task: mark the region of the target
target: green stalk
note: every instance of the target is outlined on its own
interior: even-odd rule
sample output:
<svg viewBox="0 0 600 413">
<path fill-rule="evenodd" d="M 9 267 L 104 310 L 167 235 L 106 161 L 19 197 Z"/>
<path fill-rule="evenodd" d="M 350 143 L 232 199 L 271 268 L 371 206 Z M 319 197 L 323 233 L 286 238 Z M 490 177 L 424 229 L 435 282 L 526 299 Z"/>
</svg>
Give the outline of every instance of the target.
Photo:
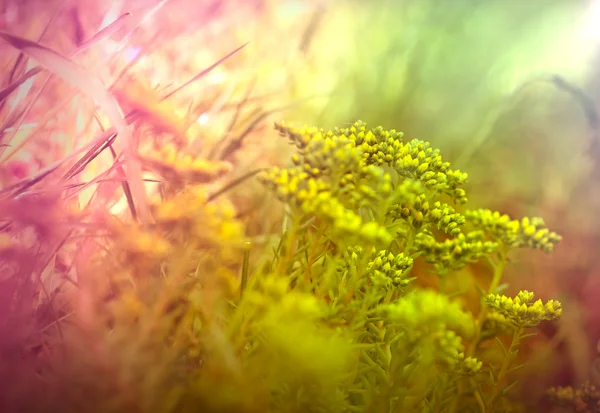
<svg viewBox="0 0 600 413">
<path fill-rule="evenodd" d="M 242 297 L 247 284 L 249 268 L 249 259 L 250 249 L 251 243 L 246 241 L 245 246 L 246 248 L 244 252 L 241 275 L 240 294 L 240 298 Z"/>
<path fill-rule="evenodd" d="M 502 247 L 499 256 L 498 262 L 496 264 L 487 256 L 488 261 L 493 269 L 493 277 L 488 290 L 488 294 L 494 292 L 498 287 L 501 281 L 506 263 L 506 248 Z M 467 345 L 465 355 L 467 357 L 472 357 L 481 339 L 481 334 L 484 321 L 485 322 L 488 312 L 487 308 L 483 303 L 476 323 L 474 337 Z M 465 386 L 463 381 L 460 381 L 458 387 L 458 395 L 454 399 L 453 403 L 450 410 L 451 413 L 455 413 L 458 407 L 458 403 L 460 396 L 464 391 Z"/>
<path fill-rule="evenodd" d="M 495 400 L 498 396 L 501 390 L 501 385 L 505 377 L 511 362 L 511 360 L 513 353 L 513 349 L 518 348 L 520 341 L 521 336 L 524 328 L 520 327 L 515 329 L 510 346 L 504 357 L 500 370 L 496 379 L 496 382 L 493 388 L 491 396 L 489 400 L 490 405 L 487 410 L 491 412 L 493 411 L 493 404 Z"/>
<path fill-rule="evenodd" d="M 493 293 L 498 288 L 503 274 L 506 263 L 506 251 L 502 250 L 500 253 L 500 257 L 497 263 L 495 263 L 488 257 L 489 262 L 494 270 L 492 281 L 488 290 L 488 294 Z M 468 346 L 466 354 L 468 357 L 472 357 L 481 338 L 481 331 L 489 310 L 483 304 L 476 324 L 475 336 Z"/>
</svg>

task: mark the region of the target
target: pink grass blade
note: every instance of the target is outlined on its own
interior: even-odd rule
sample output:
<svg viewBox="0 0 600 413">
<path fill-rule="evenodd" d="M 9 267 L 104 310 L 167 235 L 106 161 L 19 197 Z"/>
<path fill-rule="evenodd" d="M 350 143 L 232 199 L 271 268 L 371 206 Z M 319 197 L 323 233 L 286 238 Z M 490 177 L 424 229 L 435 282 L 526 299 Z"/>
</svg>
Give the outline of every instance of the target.
<svg viewBox="0 0 600 413">
<path fill-rule="evenodd" d="M 5 188 L 0 188 L 0 196 L 18 196 L 26 189 L 30 187 L 55 171 L 65 163 L 71 161 L 85 151 L 111 139 L 116 132 L 115 128 L 111 128 L 99 135 L 91 141 L 77 149 L 70 154 L 54 163 L 44 168 L 32 177 L 25 178 Z"/>
<path fill-rule="evenodd" d="M 109 37 L 121 27 L 131 15 L 131 13 L 124 13 L 120 17 L 87 40 L 82 43 L 69 57 L 73 57 L 85 51 L 105 38 Z M 15 80 L 9 85 L 0 91 L 0 102 L 4 101 L 11 93 L 29 79 L 34 76 L 40 73 L 43 69 L 42 67 L 38 66 L 29 70 Z"/>
<path fill-rule="evenodd" d="M 118 133 L 117 142 L 125 157 L 127 178 L 131 186 L 132 193 L 141 219 L 145 221 L 149 219 L 149 211 L 139 162 L 135 157 L 135 150 L 132 137 L 121 110 L 113 95 L 107 90 L 99 78 L 95 77 L 85 69 L 57 52 L 31 41 L 0 31 L 0 37 L 12 46 L 26 54 L 52 73 L 58 76 L 97 102 L 109 118 Z"/>
<path fill-rule="evenodd" d="M 128 18 L 132 16 L 128 11 L 120 16 L 114 21 L 99 31 L 90 38 L 84 41 L 71 56 L 71 58 L 81 53 L 102 40 L 111 36 L 120 28 L 121 28 Z"/>
<path fill-rule="evenodd" d="M 20 115 L 16 118 L 16 122 L 13 129 L 13 132 L 9 135 L 8 142 L 11 142 L 17 135 L 23 123 L 46 88 L 50 81 L 52 75 L 47 75 L 42 85 L 33 98 L 29 101 L 24 109 Z M 1 125 L 0 130 L 6 130 L 6 128 L 12 120 L 8 117 L 7 122 L 8 123 Z"/>
<path fill-rule="evenodd" d="M 245 47 L 250 43 L 246 42 L 217 61 L 197 74 L 182 85 L 169 93 L 162 98 L 162 101 L 170 97 L 176 93 L 180 91 L 190 84 L 200 79 L 205 76 L 228 59 L 234 55 Z"/>
<path fill-rule="evenodd" d="M 43 130 L 47 123 L 67 106 L 70 101 L 76 96 L 76 92 L 70 91 L 65 93 L 64 98 L 55 104 L 54 107 L 47 111 L 42 118 L 42 119 L 36 122 L 33 127 L 28 130 L 26 136 L 17 145 L 13 146 L 11 142 L 8 142 L 10 149 L 9 153 L 5 155 L 4 152 L 0 151 L 0 162 L 5 162 L 14 156 L 38 133 Z M 13 128 L 9 128 L 6 130 L 1 132 L 5 133 L 9 131 L 12 132 L 19 129 Z"/>
<path fill-rule="evenodd" d="M 164 7 L 169 0 L 162 0 L 151 9 L 140 19 L 136 25 L 123 39 L 120 43 L 123 45 L 127 44 L 132 35 L 137 31 L 140 26 L 148 22 L 160 9 Z"/>
<path fill-rule="evenodd" d="M 100 30 L 101 30 L 111 24 L 110 22 L 117 20 L 117 16 L 119 16 L 121 12 L 124 7 L 124 0 L 115 0 L 111 2 L 111 3 L 100 25 Z"/>
</svg>

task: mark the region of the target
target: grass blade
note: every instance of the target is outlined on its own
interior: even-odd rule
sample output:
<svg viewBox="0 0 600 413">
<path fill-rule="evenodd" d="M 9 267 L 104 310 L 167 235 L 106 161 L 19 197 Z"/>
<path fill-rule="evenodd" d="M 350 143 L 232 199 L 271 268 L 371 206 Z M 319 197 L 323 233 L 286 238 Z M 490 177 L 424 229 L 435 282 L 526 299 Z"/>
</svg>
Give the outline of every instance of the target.
<svg viewBox="0 0 600 413">
<path fill-rule="evenodd" d="M 138 30 L 140 26 L 150 21 L 150 20 L 160 9 L 164 7 L 169 0 L 162 0 L 157 4 L 144 15 L 138 22 L 132 30 L 128 33 L 126 35 L 120 43 L 122 44 L 126 44 L 134 33 Z"/>
<path fill-rule="evenodd" d="M 5 188 L 0 188 L 0 196 L 4 196 L 10 194 L 9 196 L 16 196 L 22 193 L 25 189 L 29 188 L 59 168 L 63 164 L 72 160 L 77 157 L 80 153 L 103 143 L 108 139 L 111 139 L 116 132 L 114 128 L 112 128 L 104 132 L 95 138 L 90 142 L 82 146 L 63 158 L 49 166 L 44 168 L 32 177 L 25 178 Z"/>
<path fill-rule="evenodd" d="M 131 13 L 125 13 L 112 23 L 98 32 L 89 39 L 83 42 L 70 57 L 73 57 L 83 52 L 100 41 L 110 36 L 119 28 L 123 25 L 127 17 L 131 16 Z M 42 67 L 38 66 L 31 69 L 16 79 L 9 85 L 0 91 L 0 102 L 2 102 L 15 90 L 30 78 L 40 73 L 43 69 Z"/>
<path fill-rule="evenodd" d="M 131 15 L 131 13 L 127 12 L 118 17 L 117 19 L 99 31 L 90 38 L 82 43 L 77 49 L 71 56 L 71 58 L 81 53 L 89 48 L 93 45 L 108 37 L 109 37 L 119 29 Z"/>
<path fill-rule="evenodd" d="M 246 288 L 247 283 L 248 279 L 249 265 L 249 258 L 251 246 L 251 242 L 246 242 L 245 244 L 246 250 L 244 251 L 244 255 L 242 269 L 241 277 L 240 292 L 240 298 L 242 298 L 244 291 Z"/>
<path fill-rule="evenodd" d="M 250 178 L 262 171 L 263 171 L 262 167 L 261 169 L 256 169 L 249 172 L 237 178 L 223 187 L 219 190 L 213 193 L 208 197 L 208 201 L 211 202 L 215 200 L 218 197 Z"/>
<path fill-rule="evenodd" d="M 217 61 L 197 74 L 182 85 L 169 93 L 163 97 L 163 100 L 168 98 L 180 91 L 190 84 L 200 79 L 205 76 L 213 70 L 242 49 L 250 43 L 246 42 Z"/>
<path fill-rule="evenodd" d="M 140 166 L 134 155 L 134 147 L 132 137 L 123 115 L 121 109 L 113 96 L 105 87 L 99 78 L 95 77 L 84 68 L 53 50 L 26 39 L 21 38 L 4 32 L 0 32 L 0 37 L 12 46 L 26 54 L 52 73 L 58 76 L 97 102 L 109 118 L 118 133 L 117 141 L 123 152 L 125 160 L 127 177 L 141 217 L 143 221 L 149 220 L 149 211 Z"/>
</svg>

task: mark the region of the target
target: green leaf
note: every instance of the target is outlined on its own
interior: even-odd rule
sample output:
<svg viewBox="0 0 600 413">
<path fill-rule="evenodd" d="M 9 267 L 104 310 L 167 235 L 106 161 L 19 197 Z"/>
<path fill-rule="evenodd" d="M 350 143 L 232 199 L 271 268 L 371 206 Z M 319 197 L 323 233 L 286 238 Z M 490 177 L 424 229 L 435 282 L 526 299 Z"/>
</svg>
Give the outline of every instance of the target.
<svg viewBox="0 0 600 413">
<path fill-rule="evenodd" d="M 489 371 L 490 378 L 493 385 L 497 385 L 498 381 L 497 380 L 497 374 L 493 366 L 490 363 L 488 373 Z"/>
<path fill-rule="evenodd" d="M 482 288 L 481 288 L 477 282 L 474 282 L 474 284 L 478 292 L 481 297 L 482 298 L 488 295 L 487 294 Z"/>
<path fill-rule="evenodd" d="M 507 357 L 508 355 L 508 351 L 505 346 L 502 342 L 498 337 L 494 337 L 495 341 L 497 342 L 503 353 L 504 357 Z"/>
<path fill-rule="evenodd" d="M 463 291 L 456 291 L 456 292 L 449 294 L 448 293 L 448 298 L 451 300 L 455 298 L 465 294 L 465 292 Z M 416 277 L 414 277 L 411 279 L 416 279 Z"/>
<path fill-rule="evenodd" d="M 506 387 L 501 391 L 501 394 L 504 395 L 507 393 L 518 384 L 519 381 L 517 380 L 515 381 Z"/>
<path fill-rule="evenodd" d="M 525 364 L 523 364 L 510 368 L 508 371 L 507 369 L 507 374 L 513 372 L 522 368 L 526 366 Z"/>
<path fill-rule="evenodd" d="M 538 335 L 538 333 L 530 333 L 528 334 L 527 334 L 520 336 L 520 340 L 522 340 L 528 338 L 533 337 Z"/>
</svg>

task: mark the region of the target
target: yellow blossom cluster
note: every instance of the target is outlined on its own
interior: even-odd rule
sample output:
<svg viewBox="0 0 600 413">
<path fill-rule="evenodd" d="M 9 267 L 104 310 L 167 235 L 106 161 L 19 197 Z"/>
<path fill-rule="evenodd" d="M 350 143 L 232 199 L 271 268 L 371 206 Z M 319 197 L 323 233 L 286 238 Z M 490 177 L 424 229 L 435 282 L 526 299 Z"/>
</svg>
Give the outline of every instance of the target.
<svg viewBox="0 0 600 413">
<path fill-rule="evenodd" d="M 497 247 L 497 243 L 484 240 L 484 233 L 481 231 L 472 231 L 466 234 L 461 233 L 454 238 L 446 239 L 442 241 L 437 240 L 431 235 L 424 232 L 418 234 L 415 241 L 415 244 L 427 263 L 433 264 L 440 269 L 445 269 L 458 270 L 467 264 L 476 262 L 482 257 L 495 251 Z"/>
<path fill-rule="evenodd" d="M 413 266 L 413 259 L 407 256 L 403 253 L 395 254 L 386 250 L 382 250 L 377 253 L 374 259 L 369 262 L 367 268 L 371 273 L 371 280 L 376 285 L 382 286 L 386 288 L 391 287 L 405 287 L 413 280 L 407 276 Z"/>
<path fill-rule="evenodd" d="M 141 158 L 145 166 L 159 175 L 172 185 L 181 184 L 198 184 L 210 182 L 223 175 L 231 171 L 231 164 L 227 162 L 217 161 L 211 161 L 193 156 L 189 154 L 183 154 L 173 145 L 165 145 L 155 152 Z"/>
<path fill-rule="evenodd" d="M 296 155 L 295 162 L 300 163 L 304 160 L 308 162 L 310 168 L 314 165 L 311 145 L 313 141 L 320 142 L 324 140 L 342 140 L 352 147 L 359 148 L 363 166 L 374 165 L 379 166 L 386 164 L 395 170 L 397 174 L 405 178 L 421 181 L 426 188 L 450 195 L 457 203 L 464 204 L 467 200 L 466 193 L 461 187 L 467 180 L 467 174 L 450 168 L 450 164 L 442 160 L 439 150 L 431 148 L 428 142 L 415 139 L 404 144 L 403 139 L 403 133 L 393 130 L 384 130 L 381 126 L 368 131 L 366 123 L 358 121 L 348 128 L 336 128 L 331 131 L 306 126 L 299 129 L 287 126 L 283 123 L 276 124 L 275 128 L 283 135 L 288 137 L 301 151 L 300 155 Z M 326 163 L 339 162 L 344 156 L 333 156 L 324 149 L 321 159 Z"/>
<path fill-rule="evenodd" d="M 544 303 L 540 300 L 533 302 L 534 293 L 524 290 L 518 293 L 516 297 L 512 298 L 502 295 L 494 294 L 490 294 L 485 297 L 484 301 L 488 307 L 504 316 L 506 320 L 516 327 L 521 328 L 535 327 L 541 322 L 545 320 L 557 320 L 562 314 L 562 310 L 561 303 L 555 300 L 550 300 Z"/>
<path fill-rule="evenodd" d="M 556 244 L 562 240 L 561 236 L 549 230 L 546 226 L 542 218 L 536 217 L 531 218 L 525 217 L 520 220 L 511 219 L 508 215 L 485 209 L 479 209 L 464 212 L 466 219 L 477 228 L 485 231 L 493 236 L 497 241 L 502 243 L 505 247 L 527 247 L 541 250 L 545 252 L 551 252 Z"/>
</svg>

